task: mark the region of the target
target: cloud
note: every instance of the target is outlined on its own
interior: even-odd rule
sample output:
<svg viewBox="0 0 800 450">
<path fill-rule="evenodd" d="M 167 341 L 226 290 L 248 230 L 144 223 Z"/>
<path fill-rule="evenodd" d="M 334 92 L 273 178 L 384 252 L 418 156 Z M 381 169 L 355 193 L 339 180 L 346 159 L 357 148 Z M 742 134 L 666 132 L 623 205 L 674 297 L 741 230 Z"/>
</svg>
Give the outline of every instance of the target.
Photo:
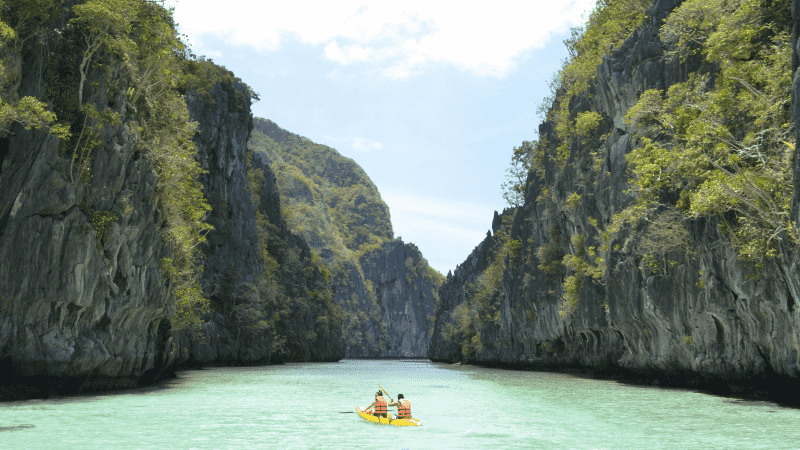
<svg viewBox="0 0 800 450">
<path fill-rule="evenodd" d="M 222 58 L 223 56 L 223 52 L 211 50 L 206 52 L 202 55 L 208 58 Z"/>
<path fill-rule="evenodd" d="M 593 7 L 595 0 L 543 1 L 500 1 L 474 6 L 462 4 L 454 9 L 452 1 L 408 0 L 401 2 L 377 2 L 367 5 L 355 0 L 272 2 L 258 2 L 251 0 L 226 0 L 226 8 L 219 8 L 217 0 L 177 0 L 175 14 L 183 32 L 194 42 L 204 42 L 209 37 L 220 38 L 233 45 L 248 46 L 263 51 L 276 51 L 289 39 L 315 46 L 322 46 L 322 57 L 341 65 L 366 64 L 393 79 L 403 79 L 418 74 L 431 64 L 440 63 L 449 64 L 480 76 L 505 77 L 532 49 L 543 48 L 552 35 L 583 23 L 582 14 Z"/>
<path fill-rule="evenodd" d="M 356 137 L 350 139 L 352 146 L 355 150 L 364 151 L 379 150 L 383 148 L 383 145 L 379 142 L 374 141 L 364 138 Z"/>
<path fill-rule="evenodd" d="M 348 58 L 337 44 L 336 40 L 333 40 L 330 44 L 325 47 L 324 52 L 325 57 L 330 60 L 337 62 L 343 65 L 348 65 Z"/>
<path fill-rule="evenodd" d="M 346 46 L 345 48 L 340 48 L 336 40 L 334 40 L 324 48 L 324 56 L 328 59 L 343 65 L 347 65 L 356 62 L 364 62 L 374 58 L 375 51 L 361 46 L 355 45 Z"/>
<path fill-rule="evenodd" d="M 337 138 L 329 136 L 325 136 L 326 140 L 334 143 L 339 142 L 349 143 L 354 150 L 365 152 L 375 150 L 379 150 L 383 148 L 383 144 L 382 143 L 365 138 L 360 137 L 342 138 Z"/>
</svg>

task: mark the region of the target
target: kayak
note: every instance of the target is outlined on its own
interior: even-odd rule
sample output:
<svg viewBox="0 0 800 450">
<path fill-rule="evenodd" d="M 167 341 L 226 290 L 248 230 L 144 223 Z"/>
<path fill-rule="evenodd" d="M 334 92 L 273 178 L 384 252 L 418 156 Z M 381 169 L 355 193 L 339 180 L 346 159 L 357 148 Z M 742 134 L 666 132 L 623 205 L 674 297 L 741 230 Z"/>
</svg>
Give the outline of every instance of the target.
<svg viewBox="0 0 800 450">
<path fill-rule="evenodd" d="M 368 413 L 364 412 L 360 407 L 356 407 L 356 411 L 364 420 L 375 423 L 392 425 L 397 426 L 421 426 L 422 424 L 420 420 L 415 418 L 404 419 L 400 419 L 380 418 Z"/>
</svg>

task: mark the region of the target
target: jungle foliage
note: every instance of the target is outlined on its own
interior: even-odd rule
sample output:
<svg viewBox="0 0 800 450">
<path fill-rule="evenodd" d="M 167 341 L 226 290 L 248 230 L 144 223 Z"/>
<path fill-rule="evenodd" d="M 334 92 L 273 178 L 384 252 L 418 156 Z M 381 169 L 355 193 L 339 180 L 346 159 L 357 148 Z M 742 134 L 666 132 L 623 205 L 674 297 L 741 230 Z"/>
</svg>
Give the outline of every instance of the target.
<svg viewBox="0 0 800 450">
<path fill-rule="evenodd" d="M 570 99 L 584 92 L 597 75 L 596 69 L 602 62 L 602 57 L 614 48 L 618 48 L 646 18 L 645 11 L 651 4 L 652 0 L 597 0 L 595 8 L 591 11 L 584 26 L 571 29 L 571 37 L 564 41 L 569 55 L 562 62 L 562 68 L 547 82 L 550 92 L 536 107 L 543 120 L 552 124 L 557 138 L 556 142 L 548 142 L 542 137 L 533 141 L 525 141 L 513 150 L 511 166 L 507 171 L 506 181 L 500 186 L 505 200 L 512 206 L 522 206 L 527 174 L 531 172 L 543 179 L 548 160 L 556 161 L 562 170 L 570 156 L 573 143 L 586 143 L 601 121 L 601 114 L 595 111 L 573 114 L 570 110 Z M 599 147 L 605 140 L 604 136 L 592 145 Z M 556 153 L 549 150 L 551 145 L 556 148 Z"/>
<path fill-rule="evenodd" d="M 552 98 L 552 106 L 545 117 L 554 124 L 555 133 L 559 140 L 555 158 L 562 167 L 570 157 L 570 150 L 574 141 L 586 136 L 592 124 L 596 125 L 599 117 L 592 115 L 581 118 L 574 116 L 570 110 L 570 99 L 586 90 L 597 75 L 596 67 L 602 63 L 602 57 L 616 47 L 620 47 L 633 31 L 644 22 L 646 9 L 652 4 L 652 0 L 598 0 L 595 7 L 589 15 L 585 26 L 573 29 L 571 37 L 564 41 L 570 54 L 551 84 L 551 95 L 545 102 Z"/>
<path fill-rule="evenodd" d="M 32 37 L 38 37 L 46 34 L 48 30 L 45 19 L 52 14 L 55 2 L 47 1 L 2 0 L 0 4 L 0 137 L 8 137 L 12 125 L 18 124 L 27 129 L 43 129 L 63 139 L 70 137 L 68 128 L 58 123 L 56 114 L 49 110 L 46 103 L 33 96 L 19 96 L 22 72 L 22 48 L 26 40 Z"/>
<path fill-rule="evenodd" d="M 501 296 L 508 296 L 507 287 L 502 281 L 507 267 L 515 265 L 520 259 L 521 241 L 511 236 L 511 225 L 517 212 L 515 208 L 503 212 L 500 228 L 496 230 L 491 242 L 492 248 L 488 266 L 473 282 L 466 286 L 464 294 L 464 301 L 454 308 L 451 314 L 451 322 L 442 326 L 441 337 L 446 342 L 456 342 L 460 344 L 463 357 L 467 359 L 472 358 L 483 350 L 483 344 L 481 340 L 481 333 L 487 326 L 502 327 L 503 323 L 501 315 Z"/>
<path fill-rule="evenodd" d="M 352 160 L 342 156 L 330 147 L 315 143 L 306 138 L 281 130 L 277 141 L 256 126 L 250 141 L 251 150 L 264 152 L 270 158 L 280 186 L 282 206 L 291 229 L 305 236 L 314 247 L 326 247 L 339 256 L 351 252 L 361 254 L 393 238 L 389 212 L 377 189 L 363 170 Z M 263 124 L 269 121 L 256 119 Z"/>
<path fill-rule="evenodd" d="M 503 186 L 504 196 L 513 205 L 536 202 L 545 218 L 565 217 L 580 223 L 585 234 L 573 234 L 569 240 L 552 238 L 535 250 L 547 277 L 563 276 L 561 313 L 565 318 L 575 312 L 587 281 L 603 284 L 605 261 L 611 251 L 620 251 L 620 243 L 611 244 L 621 231 L 638 233 L 631 250 L 641 257 L 641 268 L 660 275 L 694 254 L 686 223 L 691 219 L 710 218 L 731 241 L 741 259 L 758 267 L 781 252 L 782 244 L 797 245 L 798 233 L 789 217 L 795 149 L 791 104 L 791 0 L 686 0 L 669 15 L 658 33 L 668 62 L 700 61 L 699 69 L 665 91 L 645 90 L 623 120 L 632 137 L 633 151 L 626 156 L 634 201 L 606 222 L 573 211 L 580 194 L 588 195 L 587 187 L 605 174 L 603 165 L 610 121 L 601 111 L 574 112 L 569 106 L 578 98 L 591 99 L 591 86 L 603 55 L 621 47 L 645 19 L 650 0 L 599 0 L 584 27 L 574 29 L 565 43 L 570 55 L 549 84 L 551 93 L 539 106 L 546 130 L 538 140 L 515 147 L 507 181 Z M 552 182 L 572 178 L 579 191 L 565 194 Z M 538 198 L 522 198 L 531 191 L 529 181 L 537 184 Z"/>
<path fill-rule="evenodd" d="M 211 227 L 204 221 L 210 209 L 198 178 L 203 172 L 196 159 L 196 148 L 192 140 L 195 132 L 180 88 L 186 86 L 193 58 L 176 29 L 171 9 L 158 0 L 86 0 L 70 5 L 54 0 L 3 0 L 0 4 L 0 31 L 3 37 L 0 51 L 0 134 L 7 134 L 11 125 L 17 123 L 26 128 L 38 128 L 60 137 L 60 155 L 69 161 L 66 176 L 83 196 L 79 203 L 100 236 L 118 219 L 102 221 L 102 229 L 95 227 L 97 214 L 84 186 L 91 182 L 93 154 L 105 145 L 107 134 L 122 123 L 134 135 L 135 151 L 151 161 L 158 177 L 155 201 L 164 219 L 163 238 L 171 249 L 171 255 L 158 263 L 166 284 L 172 287 L 177 309 L 172 323 L 178 328 L 197 325 L 208 304 L 198 281 L 201 255 L 199 248 Z M 22 57 L 37 54 L 48 55 L 38 73 L 25 75 L 39 78 L 39 87 L 28 86 L 38 97 L 20 97 Z"/>
<path fill-rule="evenodd" d="M 331 281 L 336 291 L 343 293 L 342 308 L 344 323 L 343 334 L 349 348 L 366 348 L 368 342 L 378 342 L 379 348 L 386 339 L 386 325 L 379 322 L 381 317 L 374 288 L 364 276 L 359 260 L 364 254 L 381 248 L 382 244 L 393 238 L 389 212 L 377 189 L 363 170 L 351 159 L 342 156 L 335 150 L 279 128 L 271 121 L 257 118 L 248 146 L 251 151 L 266 153 L 275 172 L 279 188 L 282 212 L 291 231 L 303 237 L 317 253 L 322 254 L 331 271 Z"/>
<path fill-rule="evenodd" d="M 634 129 L 640 144 L 628 157 L 635 179 L 634 186 L 638 193 L 637 205 L 651 211 L 663 205 L 677 208 L 687 217 L 717 216 L 723 233 L 729 236 L 742 258 L 760 265 L 767 258 L 776 257 L 782 239 L 796 244 L 799 236 L 789 216 L 794 152 L 794 128 L 790 113 L 791 91 L 791 48 L 789 41 L 792 26 L 789 1 L 726 0 L 694 1 L 685 2 L 673 12 L 661 30 L 662 41 L 669 44 L 669 57 L 684 59 L 697 53 L 703 56 L 705 64 L 686 81 L 672 86 L 665 92 L 656 90 L 646 91 L 626 116 L 626 123 Z"/>
</svg>

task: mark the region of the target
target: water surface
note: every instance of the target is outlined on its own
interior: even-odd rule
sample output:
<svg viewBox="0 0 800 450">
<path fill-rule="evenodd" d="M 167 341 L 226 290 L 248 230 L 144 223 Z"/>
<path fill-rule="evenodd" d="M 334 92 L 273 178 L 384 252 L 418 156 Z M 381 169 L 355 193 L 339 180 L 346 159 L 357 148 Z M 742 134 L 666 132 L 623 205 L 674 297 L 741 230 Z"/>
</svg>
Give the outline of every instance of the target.
<svg viewBox="0 0 800 450">
<path fill-rule="evenodd" d="M 345 360 L 337 363 L 295 364 L 249 368 L 220 368 L 180 372 L 177 378 L 155 387 L 93 395 L 0 403 L 0 448 L 29 449 L 334 449 L 349 448 L 420 449 L 800 449 L 800 409 L 787 408 L 768 402 L 743 401 L 685 390 L 630 385 L 563 374 L 492 369 L 432 363 L 426 360 Z M 412 414 L 423 421 L 423 427 L 395 427 L 370 424 L 352 413 L 356 405 L 367 406 L 380 383 L 393 397 L 402 392 L 412 403 Z"/>
</svg>

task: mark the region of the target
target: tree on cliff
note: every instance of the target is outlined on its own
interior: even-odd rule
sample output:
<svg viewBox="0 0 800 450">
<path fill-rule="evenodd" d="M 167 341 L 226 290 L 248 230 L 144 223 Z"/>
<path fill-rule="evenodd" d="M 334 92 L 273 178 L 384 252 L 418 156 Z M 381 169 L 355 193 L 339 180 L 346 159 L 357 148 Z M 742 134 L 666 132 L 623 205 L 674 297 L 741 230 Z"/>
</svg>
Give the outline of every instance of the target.
<svg viewBox="0 0 800 450">
<path fill-rule="evenodd" d="M 0 137 L 9 134 L 11 124 L 18 123 L 27 128 L 39 128 L 61 137 L 60 156 L 70 160 L 67 175 L 76 190 L 84 193 L 79 206 L 96 229 L 100 248 L 106 229 L 119 219 L 109 211 L 98 211 L 84 188 L 91 180 L 91 168 L 94 152 L 104 145 L 101 135 L 108 125 L 118 125 L 125 121 L 128 130 L 136 135 L 136 150 L 151 158 L 158 177 L 157 204 L 165 219 L 164 238 L 172 248 L 172 256 L 161 261 L 165 282 L 172 286 L 178 302 L 176 325 L 197 321 L 206 304 L 197 281 L 199 248 L 209 227 L 203 220 L 209 209 L 197 178 L 203 172 L 195 159 L 196 150 L 192 141 L 195 126 L 189 122 L 185 101 L 176 87 L 183 76 L 187 52 L 177 33 L 171 10 L 153 0 L 79 0 L 65 12 L 63 3 L 53 0 L 0 0 Z M 50 55 L 42 69 L 43 86 L 36 86 L 42 98 L 26 97 L 19 99 L 23 49 L 34 45 L 49 49 Z M 65 17 L 67 21 L 63 28 L 53 29 Z M 102 104 L 96 100 L 114 99 Z M 120 92 L 124 101 L 117 102 Z"/>
<path fill-rule="evenodd" d="M 364 171 L 352 160 L 341 155 L 334 149 L 281 129 L 271 121 L 257 119 L 248 146 L 252 151 L 266 154 L 275 173 L 279 188 L 282 212 L 291 231 L 304 237 L 311 247 L 321 254 L 331 255 L 325 258 L 331 269 L 331 284 L 339 294 L 344 322 L 344 337 L 351 349 L 370 347 L 369 343 L 378 343 L 379 348 L 387 335 L 379 322 L 381 316 L 374 288 L 364 277 L 359 258 L 368 252 L 378 249 L 393 236 L 389 211 L 375 186 Z"/>
<path fill-rule="evenodd" d="M 204 220 L 210 208 L 204 197 L 199 177 L 203 172 L 195 158 L 196 148 L 192 140 L 196 125 L 190 122 L 184 98 L 177 88 L 183 75 L 186 49 L 176 30 L 172 12 L 155 2 L 143 0 L 89 0 L 73 7 L 74 18 L 68 23 L 74 30 L 73 38 L 81 49 L 78 68 L 77 105 L 79 111 L 74 112 L 77 123 L 82 118 L 72 152 L 73 161 L 77 160 L 80 178 L 88 168 L 91 152 L 97 148 L 99 131 L 104 125 L 120 121 L 119 114 L 108 108 L 99 113 L 89 102 L 84 102 L 87 77 L 91 71 L 105 68 L 105 82 L 112 87 L 125 88 L 126 104 L 133 115 L 128 117 L 134 126 L 129 128 L 138 135 L 139 149 L 147 152 L 159 177 L 157 192 L 160 207 L 165 219 L 164 238 L 172 247 L 172 256 L 161 260 L 160 266 L 164 276 L 171 281 L 178 305 L 174 323 L 178 327 L 198 322 L 200 314 L 208 309 L 208 301 L 204 296 L 198 280 L 201 254 L 198 247 L 205 241 L 205 235 L 211 228 Z M 122 76 L 117 79 L 112 70 L 115 61 L 122 64 Z"/>
<path fill-rule="evenodd" d="M 19 98 L 18 91 L 21 74 L 21 59 L 20 50 L 24 39 L 20 39 L 19 32 L 25 33 L 28 28 L 36 27 L 35 33 L 42 33 L 41 24 L 36 24 L 34 19 L 39 13 L 39 9 L 47 9 L 49 5 L 38 2 L 22 2 L 18 0 L 0 1 L 0 137 L 6 137 L 10 132 L 10 127 L 16 123 L 27 129 L 33 128 L 46 130 L 62 138 L 67 138 L 69 134 L 68 128 L 57 123 L 57 115 L 48 110 L 46 103 L 29 96 Z M 9 25 L 10 19 L 15 23 L 17 29 Z"/>
<path fill-rule="evenodd" d="M 671 48 L 670 57 L 683 59 L 696 55 L 702 56 L 706 62 L 701 70 L 690 75 L 686 82 L 675 84 L 666 91 L 652 90 L 644 92 L 624 120 L 633 128 L 640 144 L 629 156 L 639 194 L 636 207 L 650 210 L 670 201 L 671 193 L 680 194 L 675 206 L 689 217 L 718 216 L 721 230 L 730 237 L 742 258 L 759 263 L 778 254 L 780 240 L 787 237 L 793 244 L 798 242 L 797 232 L 789 215 L 794 152 L 794 128 L 791 116 L 791 17 L 788 0 L 773 2 L 688 0 L 675 10 L 661 30 L 661 39 Z"/>
<path fill-rule="evenodd" d="M 524 201 L 524 193 L 526 189 L 526 182 L 528 174 L 532 169 L 533 159 L 533 155 L 535 151 L 534 144 L 529 141 L 523 141 L 521 145 L 513 149 L 511 165 L 506 171 L 506 179 L 501 185 L 502 196 L 508 203 L 511 207 L 521 207 Z"/>
<path fill-rule="evenodd" d="M 574 281 L 576 276 L 593 277 L 611 250 L 608 245 L 624 224 L 646 225 L 635 247 L 646 267 L 657 272 L 676 262 L 669 259 L 669 252 L 690 253 L 684 225 L 686 217 L 717 217 L 721 231 L 731 239 L 741 258 L 759 264 L 779 253 L 781 239 L 797 244 L 797 233 L 789 218 L 794 150 L 794 127 L 790 116 L 791 26 L 790 1 L 712 0 L 685 0 L 668 16 L 658 36 L 669 58 L 697 61 L 702 68 L 665 91 L 653 90 L 643 92 L 623 121 L 633 137 L 633 151 L 627 156 L 635 201 L 605 224 L 591 217 L 586 219 L 591 227 L 578 246 L 573 243 L 560 265 L 575 273 L 566 273 L 562 287 L 565 302 L 574 304 L 580 291 Z M 587 90 L 597 75 L 603 56 L 618 48 L 620 58 L 634 31 L 644 23 L 651 0 L 598 1 L 583 31 L 576 30 L 566 42 L 570 55 L 552 84 L 552 106 L 547 113 L 546 131 L 534 145 L 532 172 L 543 182 L 572 172 L 587 183 L 604 175 L 603 165 L 607 158 L 606 137 L 595 129 L 612 132 L 610 120 L 598 111 L 575 111 L 574 100 L 591 97 Z M 543 185 L 537 202 L 544 201 L 543 210 L 568 212 L 571 199 L 583 198 L 577 191 L 565 199 L 555 197 L 553 186 Z M 593 249 L 599 254 L 588 259 L 580 255 Z M 549 245 L 540 247 L 541 253 L 552 253 Z M 586 183 L 579 188 L 587 198 Z M 586 153 L 571 155 L 576 148 Z"/>
</svg>

